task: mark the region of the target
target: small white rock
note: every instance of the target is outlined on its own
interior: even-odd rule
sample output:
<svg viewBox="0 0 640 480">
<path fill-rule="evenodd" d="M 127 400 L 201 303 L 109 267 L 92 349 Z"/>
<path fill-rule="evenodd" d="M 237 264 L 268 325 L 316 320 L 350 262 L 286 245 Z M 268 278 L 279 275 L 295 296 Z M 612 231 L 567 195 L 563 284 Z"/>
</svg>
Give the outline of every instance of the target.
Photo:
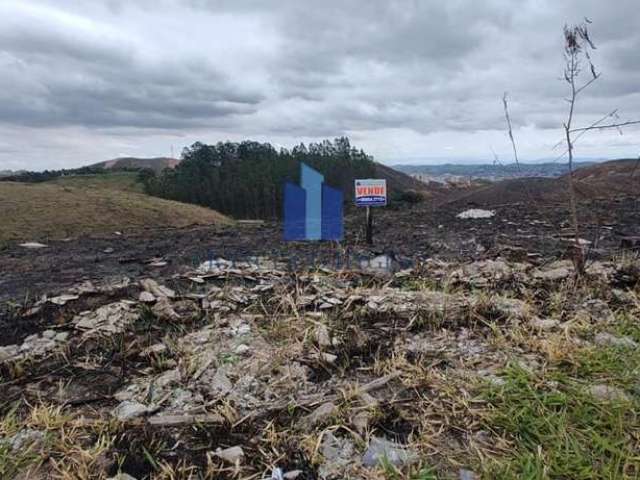
<svg viewBox="0 0 640 480">
<path fill-rule="evenodd" d="M 530 321 L 530 325 L 535 328 L 542 330 L 550 330 L 559 326 L 560 322 L 554 319 L 545 319 L 535 318 Z"/>
<path fill-rule="evenodd" d="M 52 339 L 56 336 L 56 332 L 53 330 L 44 330 L 41 335 L 43 336 L 41 337 L 48 339 Z"/>
<path fill-rule="evenodd" d="M 113 410 L 112 415 L 120 421 L 125 421 L 129 420 L 145 415 L 149 411 L 148 407 L 140 403 L 133 401 L 123 401 Z"/>
<path fill-rule="evenodd" d="M 58 342 L 64 342 L 68 339 L 69 335 L 69 332 L 60 332 L 55 335 L 54 340 Z"/>
<path fill-rule="evenodd" d="M 469 209 L 458 214 L 456 218 L 463 219 L 484 219 L 493 217 L 495 215 L 495 211 L 490 210 L 476 209 Z"/>
<path fill-rule="evenodd" d="M 636 348 L 638 345 L 633 339 L 627 336 L 621 337 L 615 336 L 609 333 L 605 332 L 601 332 L 596 335 L 594 340 L 596 345 L 603 346 L 608 346 L 626 348 Z"/>
<path fill-rule="evenodd" d="M 244 457 L 244 452 L 240 446 L 235 446 L 223 450 L 219 449 L 216 450 L 215 455 L 227 462 L 231 464 L 237 464 L 241 462 Z"/>
<path fill-rule="evenodd" d="M 108 479 L 109 480 L 137 480 L 136 478 L 126 473 L 120 473 Z"/>
<path fill-rule="evenodd" d="M 248 345 L 244 344 L 241 344 L 236 347 L 235 346 L 234 353 L 235 353 L 239 355 L 242 355 L 250 350 L 250 348 Z"/>
<path fill-rule="evenodd" d="M 602 384 L 597 384 L 589 387 L 588 392 L 594 397 L 600 400 L 605 401 L 629 401 L 629 398 L 625 392 L 618 388 Z"/>
<path fill-rule="evenodd" d="M 152 303 L 156 301 L 156 300 L 155 296 L 151 293 L 147 291 L 144 291 L 140 293 L 139 297 L 139 301 L 145 303 Z"/>
<path fill-rule="evenodd" d="M 300 470 L 291 470 L 284 474 L 283 477 L 286 480 L 294 480 L 298 478 L 303 472 Z"/>
<path fill-rule="evenodd" d="M 29 249 L 36 249 L 45 248 L 48 246 L 47 245 L 37 242 L 26 242 L 19 245 L 21 247 Z"/>
</svg>

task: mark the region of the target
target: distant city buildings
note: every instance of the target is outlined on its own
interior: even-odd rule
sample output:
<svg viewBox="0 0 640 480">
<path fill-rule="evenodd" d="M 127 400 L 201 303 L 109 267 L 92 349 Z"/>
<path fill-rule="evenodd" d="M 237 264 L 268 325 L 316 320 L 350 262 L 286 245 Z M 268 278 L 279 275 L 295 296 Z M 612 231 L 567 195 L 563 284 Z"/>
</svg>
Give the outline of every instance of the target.
<svg viewBox="0 0 640 480">
<path fill-rule="evenodd" d="M 475 180 L 499 181 L 504 179 L 530 177 L 558 177 L 568 172 L 568 167 L 566 163 L 552 162 L 534 164 L 509 164 L 505 165 L 483 164 L 472 164 L 468 165 L 458 164 L 430 165 L 396 165 L 394 168 L 405 173 L 422 182 L 427 183 L 434 182 L 447 185 L 466 185 Z M 581 162 L 574 165 L 576 169 L 593 164 L 592 162 Z"/>
</svg>

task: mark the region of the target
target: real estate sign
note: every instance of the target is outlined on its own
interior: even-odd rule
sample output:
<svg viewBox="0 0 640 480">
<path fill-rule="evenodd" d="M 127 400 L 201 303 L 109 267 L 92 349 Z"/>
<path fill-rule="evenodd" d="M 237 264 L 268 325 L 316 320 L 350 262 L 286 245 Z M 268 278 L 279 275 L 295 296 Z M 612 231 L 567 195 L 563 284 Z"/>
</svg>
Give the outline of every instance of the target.
<svg viewBox="0 0 640 480">
<path fill-rule="evenodd" d="M 355 204 L 359 207 L 365 207 L 386 206 L 387 202 L 387 194 L 386 179 L 355 179 Z"/>
</svg>

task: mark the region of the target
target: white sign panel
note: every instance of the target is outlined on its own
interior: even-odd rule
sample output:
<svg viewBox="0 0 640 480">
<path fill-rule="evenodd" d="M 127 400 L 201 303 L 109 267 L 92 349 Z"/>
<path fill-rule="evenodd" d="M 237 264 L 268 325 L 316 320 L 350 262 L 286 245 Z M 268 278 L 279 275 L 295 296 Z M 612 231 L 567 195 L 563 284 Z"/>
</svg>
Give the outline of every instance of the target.
<svg viewBox="0 0 640 480">
<path fill-rule="evenodd" d="M 355 179 L 355 200 L 356 206 L 361 207 L 386 206 L 387 202 L 387 194 L 386 179 Z"/>
</svg>

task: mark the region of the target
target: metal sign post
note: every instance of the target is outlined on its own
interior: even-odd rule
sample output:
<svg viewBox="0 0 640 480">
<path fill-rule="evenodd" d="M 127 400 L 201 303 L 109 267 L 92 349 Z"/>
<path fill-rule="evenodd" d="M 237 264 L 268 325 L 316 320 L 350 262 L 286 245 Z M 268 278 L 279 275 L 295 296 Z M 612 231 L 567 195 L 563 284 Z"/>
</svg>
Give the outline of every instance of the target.
<svg viewBox="0 0 640 480">
<path fill-rule="evenodd" d="M 357 207 L 366 207 L 366 241 L 369 245 L 373 244 L 373 213 L 370 207 L 386 206 L 387 202 L 387 191 L 385 179 L 355 179 L 355 203 Z"/>
</svg>

